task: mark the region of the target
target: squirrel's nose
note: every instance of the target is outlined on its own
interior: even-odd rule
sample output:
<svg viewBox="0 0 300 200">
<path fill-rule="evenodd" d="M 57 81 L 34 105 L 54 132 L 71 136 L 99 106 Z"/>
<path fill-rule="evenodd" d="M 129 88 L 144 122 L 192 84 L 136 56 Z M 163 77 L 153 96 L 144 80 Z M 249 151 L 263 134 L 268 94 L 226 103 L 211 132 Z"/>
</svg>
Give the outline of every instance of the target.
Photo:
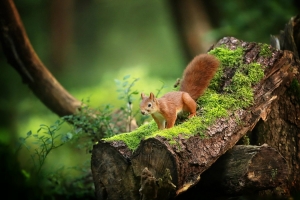
<svg viewBox="0 0 300 200">
<path fill-rule="evenodd" d="M 141 111 L 141 114 L 145 115 L 145 111 Z"/>
</svg>

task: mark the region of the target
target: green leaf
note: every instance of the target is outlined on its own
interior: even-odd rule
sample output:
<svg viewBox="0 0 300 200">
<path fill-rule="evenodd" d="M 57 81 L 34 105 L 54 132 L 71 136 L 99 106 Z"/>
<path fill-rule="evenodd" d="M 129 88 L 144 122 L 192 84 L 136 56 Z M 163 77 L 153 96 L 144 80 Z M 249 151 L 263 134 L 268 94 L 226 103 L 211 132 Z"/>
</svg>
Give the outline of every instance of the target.
<svg viewBox="0 0 300 200">
<path fill-rule="evenodd" d="M 82 128 L 79 128 L 75 129 L 75 134 L 77 134 L 82 131 Z"/>
<path fill-rule="evenodd" d="M 114 79 L 115 83 L 118 85 L 122 84 L 121 83 L 121 81 L 117 79 Z"/>
<path fill-rule="evenodd" d="M 32 131 L 30 130 L 31 131 L 27 132 L 27 136 L 28 136 L 32 135 Z"/>
<path fill-rule="evenodd" d="M 105 109 L 110 109 L 111 107 L 111 105 L 107 104 L 105 107 Z"/>
<path fill-rule="evenodd" d="M 19 137 L 20 142 L 24 143 L 25 142 L 25 138 L 23 137 Z"/>
<path fill-rule="evenodd" d="M 123 77 L 123 80 L 126 80 L 130 78 L 130 75 L 127 75 Z"/>
<path fill-rule="evenodd" d="M 24 176 L 26 179 L 30 179 L 30 172 L 29 174 L 26 170 L 22 169 L 21 171 Z"/>
<path fill-rule="evenodd" d="M 126 82 L 123 82 L 122 86 L 125 87 L 128 85 L 128 81 L 124 81 Z"/>
<path fill-rule="evenodd" d="M 62 142 L 65 143 L 72 139 L 73 135 L 73 134 L 69 132 L 65 134 L 64 134 L 61 139 Z"/>
<path fill-rule="evenodd" d="M 67 135 L 69 139 L 72 139 L 73 135 L 72 133 L 68 132 Z"/>
<path fill-rule="evenodd" d="M 50 144 L 52 141 L 53 140 L 49 138 L 48 137 L 45 141 L 46 144 Z"/>
</svg>

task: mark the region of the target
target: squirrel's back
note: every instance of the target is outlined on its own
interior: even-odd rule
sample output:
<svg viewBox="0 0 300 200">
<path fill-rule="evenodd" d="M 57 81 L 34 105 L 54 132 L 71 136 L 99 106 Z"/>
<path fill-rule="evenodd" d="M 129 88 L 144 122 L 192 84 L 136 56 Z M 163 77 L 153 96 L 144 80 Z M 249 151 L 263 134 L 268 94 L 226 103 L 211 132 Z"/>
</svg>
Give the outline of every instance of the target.
<svg viewBox="0 0 300 200">
<path fill-rule="evenodd" d="M 184 71 L 180 86 L 180 91 L 183 91 L 189 93 L 189 94 L 195 101 L 203 94 L 205 90 L 209 85 L 210 81 L 213 77 L 215 74 L 220 64 L 219 60 L 214 56 L 209 54 L 201 54 L 197 56 L 188 64 L 188 65 Z"/>
</svg>

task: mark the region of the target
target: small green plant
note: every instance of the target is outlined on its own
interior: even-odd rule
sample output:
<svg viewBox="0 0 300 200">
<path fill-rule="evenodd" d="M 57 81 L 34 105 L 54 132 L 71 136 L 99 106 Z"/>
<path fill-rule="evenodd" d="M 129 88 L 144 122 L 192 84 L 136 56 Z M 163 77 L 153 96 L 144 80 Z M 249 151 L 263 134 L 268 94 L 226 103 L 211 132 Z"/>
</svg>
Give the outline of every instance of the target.
<svg viewBox="0 0 300 200">
<path fill-rule="evenodd" d="M 242 139 L 243 145 L 250 145 L 250 138 L 246 135 L 244 135 Z"/>
<path fill-rule="evenodd" d="M 93 110 L 89 105 L 90 100 L 88 98 L 86 101 L 82 100 L 82 105 L 79 110 L 76 114 L 62 117 L 62 119 L 71 124 L 71 129 L 70 134 L 77 136 L 83 135 L 88 136 L 91 140 L 89 141 L 97 141 L 104 137 L 110 137 L 116 134 L 118 130 L 112 125 L 112 120 L 113 106 L 109 104 L 100 107 Z M 87 144 L 91 146 L 91 143 Z"/>
<path fill-rule="evenodd" d="M 70 168 L 62 168 L 47 175 L 42 171 L 46 160 L 55 148 L 56 149 L 69 142 L 76 143 L 78 148 L 87 148 L 89 151 L 93 144 L 103 138 L 112 136 L 125 131 L 134 116 L 132 108 L 132 102 L 135 100 L 134 95 L 138 95 L 139 91 L 133 89 L 134 84 L 139 80 L 137 79 L 129 80 L 130 76 L 126 75 L 121 82 L 117 80 L 116 81 L 118 87 L 119 99 L 124 100 L 126 105 L 118 109 L 114 110 L 112 105 L 109 104 L 98 107 L 100 108 L 92 109 L 89 105 L 91 99 L 82 100 L 82 104 L 77 113 L 73 115 L 65 116 L 56 121 L 54 124 L 49 126 L 42 123 L 35 134 L 31 131 L 28 132 L 25 137 L 20 137 L 16 153 L 19 153 L 23 147 L 30 152 L 30 158 L 32 165 L 32 169 L 28 171 L 24 169 L 21 170 L 22 174 L 30 181 L 34 180 L 39 182 L 47 182 L 48 188 L 47 190 L 57 195 L 64 195 L 64 197 L 73 196 L 80 196 L 88 194 L 93 194 L 93 190 L 90 188 L 94 185 L 90 181 L 88 188 L 84 182 L 89 179 L 90 172 L 86 172 L 84 176 L 75 180 L 73 178 L 66 178 L 64 174 L 66 171 L 70 171 Z M 61 133 L 61 128 L 63 124 L 70 125 L 70 130 L 65 132 Z"/>
<path fill-rule="evenodd" d="M 115 79 L 115 82 L 117 86 L 117 91 L 119 94 L 119 99 L 124 101 L 125 105 L 120 107 L 117 112 L 115 116 L 117 120 L 116 119 L 115 123 L 122 122 L 121 125 L 124 126 L 121 130 L 124 130 L 117 133 L 125 132 L 129 132 L 132 131 L 131 126 L 132 121 L 136 118 L 138 113 L 140 113 L 140 112 L 139 108 L 135 109 L 133 109 L 133 101 L 137 100 L 136 96 L 137 94 L 140 98 L 140 92 L 136 90 L 133 89 L 133 88 L 135 84 L 139 79 L 135 78 L 131 81 L 129 81 L 130 79 L 130 75 L 125 75 L 122 80 Z M 167 87 L 166 86 L 163 82 L 162 85 L 159 89 L 157 89 L 156 97 L 158 97 L 163 89 Z M 142 115 L 140 119 L 138 124 L 143 124 L 149 117 L 150 116 L 146 116 Z"/>
<path fill-rule="evenodd" d="M 34 146 L 33 154 L 30 155 L 33 165 L 32 174 L 39 175 L 47 157 L 51 151 L 61 146 L 66 143 L 73 138 L 71 133 L 62 134 L 58 134 L 58 132 L 57 132 L 61 127 L 61 126 L 64 122 L 64 120 L 57 120 L 53 125 L 49 126 L 45 125 L 46 124 L 41 124 L 39 129 L 38 129 L 36 134 L 32 134 L 32 131 L 29 131 L 26 136 L 27 137 L 20 137 L 19 140 L 19 147 L 17 148 L 17 152 L 22 148 L 20 147 L 25 146 L 28 151 L 30 151 L 32 146 Z M 30 146 L 26 141 L 33 136 L 34 141 Z"/>
<path fill-rule="evenodd" d="M 136 90 L 133 90 L 133 88 L 135 84 L 139 79 L 137 78 L 133 79 L 133 81 L 129 82 L 130 75 L 125 75 L 122 80 L 115 79 L 115 82 L 117 86 L 117 92 L 119 93 L 119 97 L 118 98 L 125 101 L 125 106 L 123 106 L 120 108 L 121 114 L 123 119 L 125 119 L 125 124 L 124 122 L 125 127 L 128 127 L 128 131 L 131 131 L 131 124 L 133 119 L 136 114 L 133 113 L 133 101 L 135 100 L 134 96 L 139 94 L 140 93 Z"/>
<path fill-rule="evenodd" d="M 96 142 L 103 138 L 112 137 L 112 136 L 122 132 L 131 131 L 131 124 L 134 119 L 136 114 L 133 110 L 133 101 L 136 99 L 135 96 L 140 93 L 134 89 L 135 83 L 140 79 L 136 78 L 130 80 L 130 75 L 125 75 L 122 80 L 115 79 L 118 94 L 119 94 L 118 98 L 124 102 L 123 106 L 117 109 L 116 109 L 110 104 L 103 105 L 98 108 L 94 109 L 89 106 L 90 99 L 82 100 L 82 106 L 76 114 L 62 117 L 64 120 L 72 124 L 72 129 L 70 134 L 75 135 L 79 135 L 83 134 L 89 137 L 90 141 L 86 144 L 90 147 L 92 143 Z"/>
<path fill-rule="evenodd" d="M 83 181 L 78 180 L 78 176 L 74 177 L 67 177 L 62 173 L 69 173 L 71 168 L 67 169 L 61 168 L 48 173 L 44 172 L 44 166 L 47 159 L 54 149 L 56 149 L 64 145 L 69 142 L 74 138 L 71 132 L 64 133 L 60 133 L 60 129 L 65 122 L 66 121 L 62 119 L 58 119 L 54 124 L 50 126 L 43 124 L 42 123 L 36 133 L 28 132 L 25 137 L 19 137 L 19 144 L 16 153 L 19 153 L 23 146 L 29 152 L 31 168 L 29 170 L 21 169 L 21 172 L 26 179 L 26 183 L 30 185 L 36 185 L 37 188 L 39 188 L 39 194 L 41 199 L 51 196 L 63 195 L 65 199 L 71 199 L 75 197 L 88 196 L 93 197 L 94 193 L 91 187 L 94 185 L 91 183 L 83 185 Z M 89 169 L 85 166 L 82 166 L 80 170 Z M 84 178 L 89 173 L 83 173 Z M 77 167 L 78 170 L 81 167 Z"/>
<path fill-rule="evenodd" d="M 160 88 L 158 89 L 157 90 L 156 97 L 159 97 L 160 94 L 163 89 L 167 88 L 167 87 L 162 81 L 162 84 Z M 178 89 L 174 88 L 175 91 Z"/>
<path fill-rule="evenodd" d="M 132 103 L 134 99 L 133 95 L 136 95 L 140 93 L 136 90 L 133 90 L 133 87 L 135 83 L 140 79 L 136 78 L 132 80 L 134 81 L 130 82 L 129 81 L 130 75 L 126 75 L 125 77 L 124 75 L 122 82 L 121 80 L 115 79 L 115 82 L 117 86 L 117 91 L 119 94 L 119 99 L 125 100 L 126 103 Z"/>
<path fill-rule="evenodd" d="M 92 180 L 92 175 L 89 169 L 90 169 L 90 162 L 86 162 L 81 167 L 75 166 L 77 167 L 67 167 L 67 168 L 63 166 L 48 175 L 47 178 L 50 187 L 48 192 L 50 192 L 54 194 L 60 195 L 64 197 L 64 199 L 73 199 L 74 197 L 80 199 L 89 197 L 92 198 L 94 197 L 94 184 Z M 73 172 L 79 172 L 81 175 L 75 177 L 72 173 Z"/>
</svg>

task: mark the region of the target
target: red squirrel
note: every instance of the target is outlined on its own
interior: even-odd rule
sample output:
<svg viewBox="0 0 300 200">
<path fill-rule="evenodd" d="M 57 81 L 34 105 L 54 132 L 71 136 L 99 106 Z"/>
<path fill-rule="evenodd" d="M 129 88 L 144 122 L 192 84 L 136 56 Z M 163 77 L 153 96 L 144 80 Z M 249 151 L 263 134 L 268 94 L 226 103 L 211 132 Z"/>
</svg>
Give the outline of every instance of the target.
<svg viewBox="0 0 300 200">
<path fill-rule="evenodd" d="M 211 80 L 215 74 L 220 64 L 219 60 L 215 56 L 208 54 L 200 54 L 193 59 L 188 65 L 184 71 L 183 76 L 180 85 L 180 90 L 167 93 L 160 98 L 156 98 L 151 91 L 149 98 L 142 93 L 141 94 L 142 100 L 140 104 L 140 110 L 143 115 L 147 115 L 151 114 L 157 125 L 159 129 L 169 128 L 173 127 L 177 118 L 177 114 L 182 111 L 186 111 L 190 113 L 188 119 L 196 115 L 196 110 L 197 106 L 196 101 L 204 92 L 209 85 Z"/>
</svg>

